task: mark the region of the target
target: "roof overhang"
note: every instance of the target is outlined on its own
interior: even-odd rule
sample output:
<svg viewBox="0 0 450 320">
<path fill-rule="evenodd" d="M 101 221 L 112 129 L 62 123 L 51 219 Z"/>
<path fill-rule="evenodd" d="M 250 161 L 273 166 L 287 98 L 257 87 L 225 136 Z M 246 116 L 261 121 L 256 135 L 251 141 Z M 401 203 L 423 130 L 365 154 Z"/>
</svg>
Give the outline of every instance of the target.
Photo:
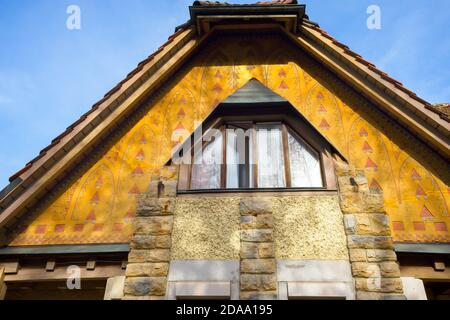
<svg viewBox="0 0 450 320">
<path fill-rule="evenodd" d="M 237 25 L 243 28 L 248 24 L 263 23 L 271 22 L 279 24 L 288 31 L 295 33 L 299 31 L 298 27 L 305 16 L 305 5 L 291 4 L 293 5 L 226 5 L 200 6 L 195 4 L 189 8 L 191 19 L 191 23 L 195 25 L 199 34 L 208 33 L 215 25 Z"/>
</svg>

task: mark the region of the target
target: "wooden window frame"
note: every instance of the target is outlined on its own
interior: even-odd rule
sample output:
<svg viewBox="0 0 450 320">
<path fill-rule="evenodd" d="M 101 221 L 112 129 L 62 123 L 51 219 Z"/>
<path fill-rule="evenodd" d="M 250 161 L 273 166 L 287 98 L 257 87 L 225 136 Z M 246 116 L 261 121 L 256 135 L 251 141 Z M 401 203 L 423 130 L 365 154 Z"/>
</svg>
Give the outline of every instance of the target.
<svg viewBox="0 0 450 320">
<path fill-rule="evenodd" d="M 212 125 L 203 130 L 200 141 L 193 141 L 191 144 L 191 159 L 194 159 L 194 152 L 196 144 L 201 143 L 203 148 L 207 142 L 203 142 L 203 137 L 206 132 L 212 128 L 219 129 L 222 134 L 222 160 L 220 178 L 220 189 L 192 189 L 192 176 L 193 164 L 181 165 L 179 187 L 179 193 L 218 193 L 253 192 L 273 192 L 306 191 L 325 191 L 336 190 L 336 178 L 334 175 L 334 167 L 332 163 L 331 151 L 322 144 L 313 145 L 309 141 L 313 141 L 310 133 L 305 137 L 299 133 L 296 127 L 283 115 L 269 115 L 253 120 L 249 120 L 249 116 L 223 117 L 216 119 Z M 282 133 L 283 155 L 286 185 L 284 188 L 258 188 L 258 177 L 257 132 L 256 125 L 265 123 L 276 123 L 281 125 Z M 227 188 L 227 166 L 226 162 L 227 158 L 227 126 L 240 121 L 251 123 L 252 133 L 253 176 L 252 174 L 253 184 L 252 188 Z M 320 170 L 322 182 L 322 187 L 301 187 L 303 188 L 292 187 L 292 179 L 288 139 L 289 133 L 304 143 L 318 155 L 320 163 Z"/>
</svg>

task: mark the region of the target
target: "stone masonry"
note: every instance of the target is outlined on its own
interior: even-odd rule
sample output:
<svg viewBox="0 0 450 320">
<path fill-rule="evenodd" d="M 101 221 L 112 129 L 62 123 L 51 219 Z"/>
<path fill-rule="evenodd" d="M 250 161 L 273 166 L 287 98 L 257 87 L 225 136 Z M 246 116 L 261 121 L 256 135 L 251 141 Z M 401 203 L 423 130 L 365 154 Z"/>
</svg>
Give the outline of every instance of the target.
<svg viewBox="0 0 450 320">
<path fill-rule="evenodd" d="M 138 199 L 136 217 L 134 221 L 134 227 L 130 254 L 129 254 L 124 291 L 124 300 L 162 300 L 166 298 L 167 280 L 171 255 L 172 234 L 178 174 L 176 167 L 166 167 L 161 170 L 160 176 L 153 178 L 149 188 L 148 193 L 141 195 Z"/>
<path fill-rule="evenodd" d="M 355 282 L 357 300 L 383 300 L 404 299 L 402 283 L 400 276 L 400 271 L 392 241 L 388 215 L 385 211 L 383 194 L 371 192 L 366 178 L 363 171 L 358 171 L 352 166 L 340 161 L 335 161 L 336 170 L 340 192 L 340 203 L 343 214 L 352 271 Z"/>
<path fill-rule="evenodd" d="M 277 286 L 276 265 L 273 234 L 274 222 L 272 211 L 272 204 L 269 198 L 242 198 L 240 204 L 240 209 L 241 221 L 240 225 L 241 233 L 240 268 L 240 300 L 273 300 L 277 299 Z"/>
<path fill-rule="evenodd" d="M 2 300 L 4 299 L 6 294 L 6 290 L 7 288 L 5 282 L 4 284 L 4 279 L 5 275 L 4 270 L 3 268 L 0 268 L 0 300 Z"/>
</svg>

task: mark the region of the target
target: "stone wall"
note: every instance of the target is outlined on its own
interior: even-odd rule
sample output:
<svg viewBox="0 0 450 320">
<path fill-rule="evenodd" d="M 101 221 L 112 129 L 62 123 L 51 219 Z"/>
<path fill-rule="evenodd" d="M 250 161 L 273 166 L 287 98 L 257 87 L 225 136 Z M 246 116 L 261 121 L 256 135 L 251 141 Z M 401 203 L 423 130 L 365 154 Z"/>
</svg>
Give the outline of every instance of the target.
<svg viewBox="0 0 450 320">
<path fill-rule="evenodd" d="M 274 224 L 271 199 L 263 198 L 242 198 L 240 204 L 241 226 L 241 253 L 240 276 L 240 296 L 241 300 L 266 300 L 277 299 L 277 276 L 273 230 Z"/>
<path fill-rule="evenodd" d="M 240 199 L 236 197 L 198 197 L 194 198 L 177 198 L 174 219 L 174 227 L 172 239 L 172 260 L 238 260 L 240 252 L 240 244 L 239 225 L 240 221 L 239 206 Z"/>
<path fill-rule="evenodd" d="M 370 192 L 367 180 L 363 171 L 357 171 L 354 167 L 336 160 L 336 171 L 338 178 L 340 193 L 340 201 L 341 209 L 344 215 L 344 222 L 353 276 L 355 280 L 356 296 L 358 300 L 377 300 L 404 299 L 403 290 L 399 267 L 394 249 L 390 228 L 389 219 L 385 211 L 383 193 Z"/>
<path fill-rule="evenodd" d="M 153 300 L 166 299 L 167 280 L 171 258 L 171 253 L 173 221 L 177 183 L 177 171 L 174 167 L 162 168 L 161 175 L 152 181 L 148 193 L 139 196 L 136 217 L 134 221 L 134 228 L 130 254 L 129 254 L 124 291 L 124 300 Z"/>
<path fill-rule="evenodd" d="M 4 268 L 0 268 L 0 300 L 3 300 L 6 294 L 6 284 L 4 282 L 5 273 L 4 272 Z"/>
<path fill-rule="evenodd" d="M 343 217 L 339 204 L 339 199 L 337 194 L 333 195 L 317 195 L 311 196 L 301 195 L 297 196 L 273 198 L 273 213 L 275 221 L 274 236 L 276 258 L 280 260 L 343 260 L 348 261 L 348 251 L 346 243 L 346 235 L 344 230 Z"/>
</svg>

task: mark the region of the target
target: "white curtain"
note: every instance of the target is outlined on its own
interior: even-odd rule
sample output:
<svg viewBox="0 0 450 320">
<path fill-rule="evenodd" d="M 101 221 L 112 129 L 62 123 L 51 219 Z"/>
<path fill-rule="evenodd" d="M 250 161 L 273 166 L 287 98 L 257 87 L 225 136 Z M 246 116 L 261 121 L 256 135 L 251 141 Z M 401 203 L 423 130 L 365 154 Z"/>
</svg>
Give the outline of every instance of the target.
<svg viewBox="0 0 450 320">
<path fill-rule="evenodd" d="M 238 141 L 236 131 L 233 129 L 227 129 L 227 152 L 226 156 L 227 172 L 227 188 L 239 188 L 239 162 L 238 145 Z"/>
<path fill-rule="evenodd" d="M 289 133 L 288 138 L 290 162 L 291 175 L 292 187 L 304 188 L 319 187 L 323 187 L 319 155 L 306 144 Z"/>
<path fill-rule="evenodd" d="M 194 155 L 194 162 L 192 170 L 191 189 L 220 189 L 221 185 L 220 182 L 222 158 L 222 135 L 217 135 L 203 148 L 203 152 L 196 155 Z"/>
<path fill-rule="evenodd" d="M 258 165 L 258 188 L 281 188 L 286 187 L 285 176 L 284 159 L 282 139 L 282 133 L 281 126 L 279 125 L 262 124 L 257 126 Z"/>
</svg>

